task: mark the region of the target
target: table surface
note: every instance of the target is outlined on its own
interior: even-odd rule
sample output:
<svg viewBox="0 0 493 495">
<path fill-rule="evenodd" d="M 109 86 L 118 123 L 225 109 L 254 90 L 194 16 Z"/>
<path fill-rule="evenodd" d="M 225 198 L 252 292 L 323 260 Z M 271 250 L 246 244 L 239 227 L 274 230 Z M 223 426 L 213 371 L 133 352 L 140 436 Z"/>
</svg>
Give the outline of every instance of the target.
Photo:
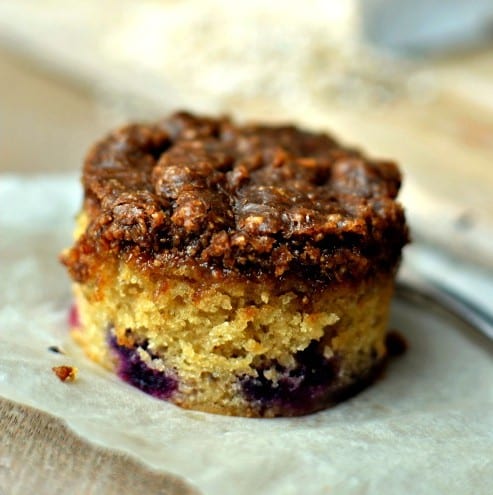
<svg viewBox="0 0 493 495">
<path fill-rule="evenodd" d="M 377 152 L 383 152 L 392 156 L 402 154 L 402 143 L 411 138 L 422 143 L 417 152 L 409 148 L 406 155 L 413 160 L 412 173 L 417 181 L 433 182 L 444 198 L 461 201 L 470 209 L 493 213 L 493 166 L 493 50 L 488 50 L 433 63 L 434 74 L 442 81 L 444 89 L 436 102 L 422 107 L 397 104 L 384 110 L 369 111 L 367 124 L 356 115 L 339 115 L 337 120 L 338 132 L 343 134 L 356 126 L 360 134 L 372 139 Z M 131 481 L 133 488 L 132 492 L 178 494 L 196 493 L 174 477 L 154 472 L 127 456 L 100 448 L 77 437 L 58 419 L 28 407 L 0 398 L 0 495 L 32 493 L 124 493 Z M 67 171 L 76 173 L 87 145 L 116 123 L 117 117 L 107 108 L 95 101 L 87 91 L 41 71 L 25 60 L 0 50 L 0 101 L 2 128 L 8 130 L 0 133 L 0 172 L 20 173 L 24 174 Z M 384 139 L 372 122 L 375 118 L 392 138 Z M 432 151 L 426 155 L 423 151 L 426 147 Z"/>
</svg>

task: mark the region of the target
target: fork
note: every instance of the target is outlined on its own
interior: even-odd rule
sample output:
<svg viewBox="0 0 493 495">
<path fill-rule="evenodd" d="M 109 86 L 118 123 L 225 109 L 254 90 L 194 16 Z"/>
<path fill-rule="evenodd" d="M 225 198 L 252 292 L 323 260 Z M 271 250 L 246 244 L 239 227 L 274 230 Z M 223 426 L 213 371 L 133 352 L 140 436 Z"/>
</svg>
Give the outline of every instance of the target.
<svg viewBox="0 0 493 495">
<path fill-rule="evenodd" d="M 465 323 L 471 326 L 484 335 L 493 342 L 493 315 L 488 313 L 478 306 L 449 288 L 435 281 L 432 281 L 424 275 L 408 267 L 404 263 L 399 272 L 396 290 L 397 294 L 407 299 L 416 300 L 435 304 L 446 310 Z"/>
</svg>

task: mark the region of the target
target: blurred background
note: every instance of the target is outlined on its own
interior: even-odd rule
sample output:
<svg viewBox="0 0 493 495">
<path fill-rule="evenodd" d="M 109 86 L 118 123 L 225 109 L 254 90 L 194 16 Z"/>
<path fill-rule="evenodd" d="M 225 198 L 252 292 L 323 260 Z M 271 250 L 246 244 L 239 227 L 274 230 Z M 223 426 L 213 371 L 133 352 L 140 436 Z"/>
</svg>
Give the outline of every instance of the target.
<svg viewBox="0 0 493 495">
<path fill-rule="evenodd" d="M 200 112 L 230 113 L 241 119 L 296 122 L 315 129 L 329 130 L 345 142 L 366 149 L 370 155 L 398 160 L 405 174 L 403 197 L 417 242 L 492 270 L 493 266 L 493 4 L 491 0 L 315 0 L 296 1 L 158 0 L 0 0 L 0 171 L 14 174 L 71 173 L 77 176 L 87 146 L 112 127 L 133 119 L 149 120 L 179 108 Z"/>
</svg>

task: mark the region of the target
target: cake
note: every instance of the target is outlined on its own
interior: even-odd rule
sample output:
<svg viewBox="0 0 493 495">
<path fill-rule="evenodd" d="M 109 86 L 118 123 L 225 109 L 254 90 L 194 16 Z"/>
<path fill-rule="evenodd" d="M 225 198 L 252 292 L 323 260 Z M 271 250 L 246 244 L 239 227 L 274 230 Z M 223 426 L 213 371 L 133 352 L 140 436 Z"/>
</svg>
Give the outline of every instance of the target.
<svg viewBox="0 0 493 495">
<path fill-rule="evenodd" d="M 386 336 L 390 301 L 400 257 L 408 236 L 403 209 L 396 199 L 402 178 L 393 162 L 368 159 L 357 150 L 342 146 L 326 134 L 305 131 L 291 125 L 277 126 L 235 123 L 228 118 L 208 118 L 180 112 L 153 124 L 128 125 L 108 135 L 89 151 L 83 169 L 84 202 L 77 220 L 74 245 L 60 256 L 74 282 L 75 306 L 71 316 L 72 335 L 90 358 L 115 371 L 124 380 L 147 393 L 182 407 L 220 414 L 256 417 L 294 416 L 318 411 L 354 394 L 375 379 L 387 359 Z"/>
</svg>

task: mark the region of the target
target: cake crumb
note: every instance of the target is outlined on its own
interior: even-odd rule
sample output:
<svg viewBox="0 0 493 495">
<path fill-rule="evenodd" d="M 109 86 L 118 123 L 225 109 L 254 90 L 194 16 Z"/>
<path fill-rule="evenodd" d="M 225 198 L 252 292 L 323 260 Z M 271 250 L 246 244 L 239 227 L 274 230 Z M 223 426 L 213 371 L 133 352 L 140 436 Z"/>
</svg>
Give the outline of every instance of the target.
<svg viewBox="0 0 493 495">
<path fill-rule="evenodd" d="M 325 359 L 329 359 L 333 357 L 334 355 L 333 349 L 329 346 L 325 346 L 323 350 L 323 356 Z"/>
<path fill-rule="evenodd" d="M 408 343 L 405 337 L 398 330 L 390 329 L 387 334 L 385 343 L 387 348 L 388 354 L 391 356 L 399 356 L 403 354 L 407 351 L 408 347 Z"/>
<path fill-rule="evenodd" d="M 72 382 L 76 379 L 78 371 L 77 367 L 63 365 L 61 366 L 57 366 L 52 368 L 52 370 L 56 375 L 62 382 Z"/>
<path fill-rule="evenodd" d="M 57 346 L 53 345 L 48 347 L 48 351 L 59 354 L 65 354 L 64 351 Z"/>
</svg>

